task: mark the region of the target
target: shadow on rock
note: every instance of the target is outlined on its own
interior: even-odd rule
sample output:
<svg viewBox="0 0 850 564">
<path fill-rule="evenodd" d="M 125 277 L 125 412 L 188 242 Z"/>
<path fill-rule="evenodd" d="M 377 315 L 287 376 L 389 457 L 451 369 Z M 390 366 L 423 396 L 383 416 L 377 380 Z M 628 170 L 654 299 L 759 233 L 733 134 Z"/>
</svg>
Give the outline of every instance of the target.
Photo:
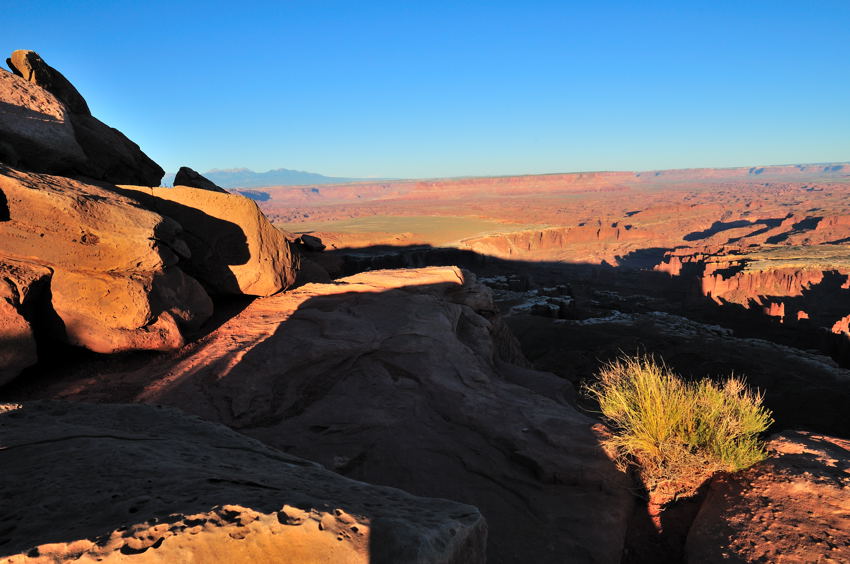
<svg viewBox="0 0 850 564">
<path fill-rule="evenodd" d="M 0 485 L 6 508 L 0 518 L 0 558 L 10 556 L 10 562 L 98 560 L 149 553 L 139 558 L 165 562 L 189 559 L 201 562 L 286 562 L 323 561 L 354 563 L 438 562 L 483 564 L 487 525 L 476 508 L 446 500 L 418 498 L 396 489 L 374 486 L 347 479 L 308 461 L 283 453 L 219 425 L 203 422 L 170 409 L 139 405 L 98 405 L 56 402 L 32 402 L 22 406 L 0 405 L 1 464 Z"/>
<path fill-rule="evenodd" d="M 209 420 L 220 422 L 287 453 L 311 459 L 350 478 L 404 489 L 412 494 L 450 499 L 478 507 L 489 525 L 488 562 L 619 561 L 632 504 L 628 478 L 616 469 L 600 446 L 594 420 L 578 413 L 568 402 L 570 385 L 558 377 L 514 364 L 516 347 L 509 332 L 502 330 L 488 290 L 458 269 L 452 267 L 365 273 L 328 284 L 308 284 L 293 291 L 256 301 L 212 334 L 173 357 L 163 357 L 135 371 L 97 374 L 46 393 L 79 400 L 116 401 L 114 389 L 121 390 L 122 399 L 175 406 Z"/>
</svg>

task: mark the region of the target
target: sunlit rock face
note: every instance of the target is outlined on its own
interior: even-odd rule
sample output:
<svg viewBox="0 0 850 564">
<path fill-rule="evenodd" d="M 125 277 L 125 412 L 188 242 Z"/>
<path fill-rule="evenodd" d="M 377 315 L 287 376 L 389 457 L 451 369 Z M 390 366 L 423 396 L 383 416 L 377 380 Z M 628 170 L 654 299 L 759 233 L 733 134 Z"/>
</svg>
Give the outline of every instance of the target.
<svg viewBox="0 0 850 564">
<path fill-rule="evenodd" d="M 6 220 L 0 222 L 0 257 L 33 263 L 50 270 L 49 292 L 40 314 L 44 325 L 70 343 L 105 353 L 137 349 L 167 350 L 183 346 L 185 332 L 196 330 L 212 314 L 212 303 L 201 285 L 178 268 L 179 253 L 187 253 L 180 225 L 103 186 L 56 176 L 23 172 L 3 166 L 0 170 L 0 188 L 4 201 Z"/>
<path fill-rule="evenodd" d="M 696 562 L 846 562 L 850 559 L 850 441 L 839 438 L 798 431 L 787 431 L 768 442 L 769 459 L 741 473 L 715 478 L 705 501 L 691 528 L 687 541 L 688 560 Z"/>
<path fill-rule="evenodd" d="M 474 507 L 447 500 L 416 497 L 393 488 L 375 486 L 342 477 L 314 463 L 274 449 L 220 425 L 208 423 L 173 410 L 141 405 L 103 405 L 33 402 L 22 405 L 0 405 L 0 456 L 3 466 L 0 483 L 4 496 L 2 561 L 8 564 L 78 560 L 153 562 L 256 562 L 413 563 L 484 564 L 487 529 L 484 519 Z"/>
<path fill-rule="evenodd" d="M 182 186 L 171 188 L 154 188 L 130 186 L 122 186 L 115 189 L 119 193 L 136 200 L 146 208 L 173 220 L 183 226 L 182 236 L 188 246 L 189 253 L 180 260 L 182 268 L 199 280 L 214 294 L 268 296 L 288 288 L 295 280 L 297 260 L 283 232 L 271 225 L 253 200 L 240 195 Z"/>
</svg>

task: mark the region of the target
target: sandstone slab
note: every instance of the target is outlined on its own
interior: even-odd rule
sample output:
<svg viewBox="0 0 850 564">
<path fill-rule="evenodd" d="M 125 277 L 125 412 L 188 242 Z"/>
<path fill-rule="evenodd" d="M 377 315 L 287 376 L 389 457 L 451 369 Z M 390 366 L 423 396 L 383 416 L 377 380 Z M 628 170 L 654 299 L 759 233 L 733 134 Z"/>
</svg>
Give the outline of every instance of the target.
<svg viewBox="0 0 850 564">
<path fill-rule="evenodd" d="M 15 50 L 7 60 L 7 63 L 12 72 L 30 82 L 38 85 L 54 95 L 73 113 L 84 114 L 91 114 L 88 106 L 83 97 L 71 83 L 58 71 L 50 66 L 36 53 L 30 50 Z"/>
<path fill-rule="evenodd" d="M 92 116 L 84 99 L 72 84 L 58 71 L 50 66 L 33 51 L 17 50 L 7 61 L 16 76 L 3 70 L 0 75 L 0 131 L 7 133 L 0 149 L 0 155 L 6 163 L 36 171 L 62 175 L 83 176 L 114 183 L 159 185 L 164 173 L 163 169 L 148 157 L 138 146 L 119 131 L 108 126 Z M 30 96 L 21 97 L 25 91 Z"/>
<path fill-rule="evenodd" d="M 68 110 L 53 94 L 0 68 L 0 161 L 36 171 L 63 173 L 71 172 L 85 162 L 86 156 L 76 139 Z"/>
<path fill-rule="evenodd" d="M 217 421 L 289 453 L 314 460 L 350 478 L 401 488 L 415 494 L 456 500 L 479 507 L 489 526 L 488 562 L 619 562 L 632 503 L 629 480 L 615 468 L 600 446 L 594 420 L 581 414 L 556 391 L 566 386 L 562 379 L 521 366 L 516 345 L 496 314 L 490 291 L 455 266 L 368 272 L 324 284 L 308 284 L 269 298 L 257 299 L 213 333 L 173 355 L 151 360 L 138 370 L 116 370 L 114 366 L 88 367 L 78 378 L 43 389 L 43 396 L 92 401 L 128 401 L 177 406 L 212 421 Z"/>
<path fill-rule="evenodd" d="M 182 263 L 190 274 L 203 282 L 214 293 L 268 296 L 290 287 L 295 280 L 296 262 L 289 243 L 282 232 L 274 227 L 266 218 L 253 200 L 238 195 L 188 187 L 158 188 L 123 186 L 120 190 L 124 194 L 141 202 L 145 207 L 174 220 L 182 225 L 191 256 Z"/>
<path fill-rule="evenodd" d="M 200 421 L 174 410 L 140 405 L 92 405 L 36 401 L 19 406 L 0 406 L 0 485 L 5 507 L 0 516 L 0 563 L 83 561 L 158 563 L 182 562 L 339 563 L 483 564 L 487 525 L 475 507 L 445 500 L 416 497 L 393 488 L 374 486 L 339 476 L 311 462 L 271 448 L 220 425 Z"/>
<path fill-rule="evenodd" d="M 714 480 L 688 535 L 687 546 L 688 561 L 709 563 L 720 562 L 812 562 L 837 563 L 850 561 L 850 441 L 801 431 L 786 431 L 768 443 L 770 458 L 746 471 Z"/>
<path fill-rule="evenodd" d="M 144 153 L 139 146 L 118 130 L 109 126 L 93 116 L 85 114 L 71 114 L 71 121 L 74 126 L 75 136 L 88 158 L 84 166 L 76 170 L 79 175 L 115 184 L 135 184 L 159 186 L 165 171 Z"/>
</svg>

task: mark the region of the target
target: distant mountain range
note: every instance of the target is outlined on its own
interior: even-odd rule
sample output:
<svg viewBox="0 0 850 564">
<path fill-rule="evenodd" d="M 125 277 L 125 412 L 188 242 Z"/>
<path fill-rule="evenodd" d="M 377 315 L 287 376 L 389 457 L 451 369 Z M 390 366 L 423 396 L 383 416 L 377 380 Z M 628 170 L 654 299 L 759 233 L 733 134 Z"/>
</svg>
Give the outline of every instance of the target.
<svg viewBox="0 0 850 564">
<path fill-rule="evenodd" d="M 825 163 L 744 167 L 702 168 L 643 171 L 639 172 L 622 171 L 608 172 L 595 172 L 589 174 L 631 174 L 643 178 L 653 177 L 665 180 L 705 177 L 706 179 L 727 176 L 779 175 L 792 177 L 803 175 L 819 177 L 847 176 L 850 171 L 850 161 L 837 163 Z M 214 169 L 201 174 L 223 188 L 243 188 L 247 189 L 280 186 L 305 186 L 327 184 L 342 184 L 356 182 L 405 181 L 405 179 L 328 177 L 317 173 L 280 168 L 263 172 L 256 172 L 246 168 Z M 455 178 L 484 178 L 548 176 L 579 173 L 552 173 L 548 174 L 454 177 Z M 172 186 L 176 173 L 167 173 L 162 180 L 162 185 Z M 452 178 L 434 178 L 441 180 L 449 180 Z"/>
<path fill-rule="evenodd" d="M 236 169 L 215 169 L 202 173 L 202 175 L 223 188 L 254 188 L 284 185 L 303 185 L 343 183 L 361 180 L 353 178 L 329 177 L 320 174 L 283 168 L 271 170 L 264 172 L 256 172 L 246 168 Z M 172 186 L 176 173 L 167 173 L 162 181 L 163 185 Z"/>
</svg>

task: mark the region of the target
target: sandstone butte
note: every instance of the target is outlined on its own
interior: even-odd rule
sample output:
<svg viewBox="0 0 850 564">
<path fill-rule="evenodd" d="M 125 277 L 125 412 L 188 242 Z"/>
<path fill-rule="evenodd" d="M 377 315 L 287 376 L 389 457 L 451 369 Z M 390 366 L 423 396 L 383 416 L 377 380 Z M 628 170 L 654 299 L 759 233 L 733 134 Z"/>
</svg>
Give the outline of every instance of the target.
<svg viewBox="0 0 850 564">
<path fill-rule="evenodd" d="M 331 188 L 260 188 L 261 202 L 227 192 L 185 167 L 175 188 L 158 187 L 163 172 L 132 141 L 96 120 L 71 82 L 32 51 L 14 51 L 0 77 L 0 403 L 0 493 L 0 563 L 85 561 L 310 562 L 436 563 L 597 562 L 847 561 L 850 546 L 848 448 L 843 410 L 850 372 L 813 345 L 812 336 L 843 340 L 850 312 L 846 246 L 850 233 L 845 165 L 355 183 Z M 600 445 L 608 433 L 576 392 L 605 348 L 621 348 L 624 338 L 676 354 L 673 361 L 714 370 L 745 365 L 765 389 L 782 431 L 768 442 L 769 458 L 743 472 L 711 479 L 702 495 L 649 516 L 636 484 Z M 370 233 L 298 231 L 296 217 L 335 221 L 377 214 L 456 216 L 460 210 L 505 224 L 504 231 L 471 233 L 443 248 L 429 248 L 427 233 L 377 233 L 378 238 L 422 244 L 410 249 L 334 250 L 352 240 L 368 247 Z M 756 327 L 778 341 L 746 337 Z M 753 314 L 773 325 L 755 325 Z"/>
</svg>

